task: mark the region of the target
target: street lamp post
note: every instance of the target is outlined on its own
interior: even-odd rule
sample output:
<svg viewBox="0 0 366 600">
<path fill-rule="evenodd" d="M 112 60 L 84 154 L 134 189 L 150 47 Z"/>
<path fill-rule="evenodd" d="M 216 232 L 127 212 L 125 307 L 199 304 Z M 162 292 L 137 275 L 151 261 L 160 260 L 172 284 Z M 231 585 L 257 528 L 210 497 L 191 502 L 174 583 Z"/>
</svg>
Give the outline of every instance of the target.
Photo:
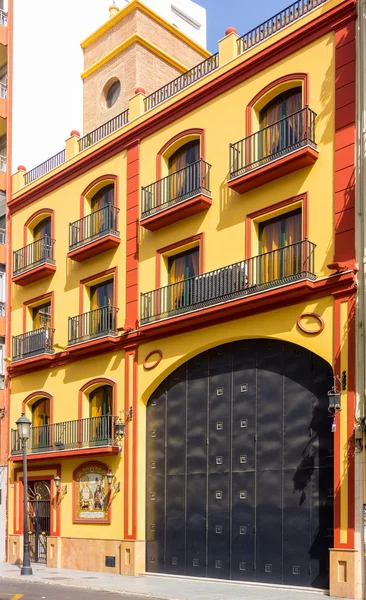
<svg viewBox="0 0 366 600">
<path fill-rule="evenodd" d="M 21 568 L 21 575 L 32 575 L 33 573 L 30 561 L 29 546 L 28 523 L 28 494 L 27 471 L 27 462 L 26 445 L 30 435 L 30 430 L 31 422 L 23 412 L 16 422 L 19 438 L 22 444 L 23 458 L 23 472 L 24 494 L 24 515 L 23 538 L 23 564 Z"/>
</svg>

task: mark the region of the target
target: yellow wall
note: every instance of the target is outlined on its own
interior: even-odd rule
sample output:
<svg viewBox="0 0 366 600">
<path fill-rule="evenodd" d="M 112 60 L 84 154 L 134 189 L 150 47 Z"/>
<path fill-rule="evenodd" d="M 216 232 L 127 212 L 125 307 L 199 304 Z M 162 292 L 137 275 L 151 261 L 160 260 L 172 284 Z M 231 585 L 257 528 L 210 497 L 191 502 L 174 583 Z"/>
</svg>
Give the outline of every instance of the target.
<svg viewBox="0 0 366 600">
<path fill-rule="evenodd" d="M 212 165 L 211 176 L 212 205 L 209 210 L 152 233 L 140 227 L 139 252 L 139 292 L 146 292 L 155 288 L 156 250 L 201 232 L 205 234 L 205 272 L 242 260 L 245 256 L 245 215 L 306 192 L 309 196 L 309 240 L 316 244 L 315 271 L 319 277 L 330 275 L 326 265 L 332 261 L 334 249 L 333 196 L 334 116 L 334 34 L 329 34 L 219 97 L 141 141 L 140 153 L 140 187 L 156 182 L 156 156 L 161 147 L 175 135 L 186 129 L 201 128 L 205 129 L 206 161 Z M 68 317 L 79 314 L 79 280 L 118 265 L 118 327 L 123 326 L 125 314 L 126 153 L 122 152 L 13 215 L 12 222 L 13 250 L 23 247 L 23 225 L 34 212 L 45 207 L 55 209 L 55 253 L 57 269 L 54 276 L 24 287 L 12 285 L 11 327 L 13 336 L 23 332 L 23 302 L 53 290 L 55 294 L 55 342 L 66 347 L 68 339 Z M 307 304 L 303 303 L 268 312 L 143 344 L 138 348 L 138 539 L 145 539 L 145 418 L 146 404 L 152 392 L 169 373 L 193 356 L 213 346 L 238 339 L 268 337 L 294 342 L 318 354 L 332 365 L 333 359 L 333 298 L 327 297 Z M 285 75 L 301 72 L 309 74 L 309 107 L 317 113 L 316 134 L 319 156 L 314 166 L 301 169 L 285 177 L 241 195 L 228 188 L 229 145 L 245 137 L 245 109 L 254 96 L 268 84 Z M 35 390 L 44 390 L 54 396 L 54 422 L 78 419 L 78 391 L 89 379 L 104 376 L 118 383 L 117 413 L 124 408 L 124 351 L 77 361 L 51 370 L 43 370 L 13 378 L 11 384 L 10 424 L 14 424 L 20 413 L 23 399 Z M 68 224 L 80 218 L 80 194 L 94 179 L 107 174 L 119 175 L 119 227 L 122 242 L 119 247 L 80 264 L 67 258 L 68 246 Z M 110 466 L 121 485 L 121 491 L 112 502 L 112 525 L 72 525 L 72 471 L 92 457 L 81 457 L 62 460 L 62 484 L 68 483 L 68 492 L 63 498 L 61 508 L 61 536 L 115 539 L 123 536 L 123 455 L 95 458 Z M 298 315 L 314 311 L 324 318 L 326 329 L 319 335 L 305 335 L 296 326 Z M 155 369 L 147 371 L 142 368 L 147 353 L 158 348 L 163 352 L 163 359 Z M 13 491 L 10 487 L 9 506 L 9 530 L 11 534 L 13 519 Z M 319 12 L 339 4 L 340 0 L 331 0 Z M 254 239 L 252 246 L 252 255 L 259 253 Z M 244 57 L 237 57 L 232 64 L 238 64 Z M 162 271 L 162 285 L 168 280 Z M 214 79 L 218 73 L 212 73 L 208 79 Z M 245 56 L 250 56 L 257 51 L 252 50 Z"/>
</svg>

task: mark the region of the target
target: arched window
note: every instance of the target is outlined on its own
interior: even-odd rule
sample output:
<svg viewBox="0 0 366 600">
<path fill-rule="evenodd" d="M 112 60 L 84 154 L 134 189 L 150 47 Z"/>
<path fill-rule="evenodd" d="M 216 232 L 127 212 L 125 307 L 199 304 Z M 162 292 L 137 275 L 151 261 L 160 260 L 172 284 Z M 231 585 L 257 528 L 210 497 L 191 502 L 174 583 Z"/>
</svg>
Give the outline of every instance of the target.
<svg viewBox="0 0 366 600">
<path fill-rule="evenodd" d="M 103 445 L 112 437 L 113 421 L 113 388 L 109 385 L 103 385 L 93 390 L 89 395 L 90 433 L 90 443 L 94 445 Z"/>
<path fill-rule="evenodd" d="M 51 237 L 51 216 L 47 216 L 37 223 L 37 224 L 33 229 L 33 238 L 34 240 L 38 240 L 46 236 Z"/>
<path fill-rule="evenodd" d="M 290 146 L 298 144 L 303 138 L 305 126 L 304 117 L 301 111 L 302 105 L 302 87 L 295 87 L 279 95 L 270 101 L 260 112 L 259 117 L 260 127 L 263 131 L 260 141 L 262 145 L 262 151 L 261 153 L 263 157 L 269 156 Z"/>
<path fill-rule="evenodd" d="M 91 198 L 90 203 L 93 216 L 91 222 L 91 236 L 96 235 L 108 229 L 117 229 L 116 218 L 116 214 L 114 206 L 114 184 L 108 184 L 96 192 Z"/>
<path fill-rule="evenodd" d="M 199 160 L 200 148 L 200 144 L 199 140 L 194 140 L 182 146 L 171 155 L 168 162 L 169 173 L 174 173 L 190 165 Z"/>
<path fill-rule="evenodd" d="M 32 233 L 34 242 L 31 248 L 30 252 L 31 256 L 29 257 L 32 263 L 52 258 L 52 249 L 51 226 L 51 216 L 46 216 L 34 226 Z"/>
<path fill-rule="evenodd" d="M 168 161 L 169 177 L 169 193 L 170 199 L 180 198 L 188 194 L 194 189 L 200 188 L 201 173 L 198 162 L 200 157 L 200 144 L 199 140 L 194 140 L 182 146 L 171 155 Z"/>
<path fill-rule="evenodd" d="M 50 445 L 50 399 L 45 397 L 44 398 L 40 398 L 33 403 L 31 407 L 32 419 L 32 427 L 31 442 L 33 451 L 47 449 Z"/>
</svg>

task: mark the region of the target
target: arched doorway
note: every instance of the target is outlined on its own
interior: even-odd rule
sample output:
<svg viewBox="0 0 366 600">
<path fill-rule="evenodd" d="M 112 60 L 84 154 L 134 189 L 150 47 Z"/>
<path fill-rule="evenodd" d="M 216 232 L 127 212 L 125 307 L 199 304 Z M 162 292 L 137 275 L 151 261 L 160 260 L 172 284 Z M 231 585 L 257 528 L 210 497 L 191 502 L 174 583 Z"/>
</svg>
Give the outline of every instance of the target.
<svg viewBox="0 0 366 600">
<path fill-rule="evenodd" d="M 320 587 L 327 587 L 329 578 L 329 549 L 333 543 L 333 441 L 327 407 L 327 392 L 333 385 L 332 368 L 322 358 L 299 346 L 275 340 L 259 339 L 225 344 L 194 357 L 171 374 L 155 391 L 147 404 L 147 512 L 146 535 L 147 542 L 146 571 L 194 576 Z"/>
</svg>

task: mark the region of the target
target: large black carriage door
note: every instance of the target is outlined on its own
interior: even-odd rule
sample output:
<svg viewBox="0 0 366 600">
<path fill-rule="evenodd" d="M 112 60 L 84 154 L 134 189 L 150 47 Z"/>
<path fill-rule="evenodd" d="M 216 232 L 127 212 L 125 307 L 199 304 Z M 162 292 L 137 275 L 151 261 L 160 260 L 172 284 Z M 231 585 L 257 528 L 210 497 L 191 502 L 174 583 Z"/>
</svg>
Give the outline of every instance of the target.
<svg viewBox="0 0 366 600">
<path fill-rule="evenodd" d="M 220 346 L 195 357 L 172 373 L 153 394 L 147 406 L 147 542 L 146 565 L 147 571 L 206 577 L 324 587 L 329 583 L 329 549 L 333 543 L 333 441 L 327 407 L 327 392 L 333 385 L 332 368 L 322 359 L 302 347 L 274 340 L 249 340 Z"/>
<path fill-rule="evenodd" d="M 30 557 L 32 562 L 42 563 L 46 563 L 47 557 L 47 537 L 50 533 L 50 509 L 51 505 L 50 498 L 50 481 L 30 481 L 28 485 L 28 510 L 29 518 L 28 527 L 29 535 Z"/>
</svg>

